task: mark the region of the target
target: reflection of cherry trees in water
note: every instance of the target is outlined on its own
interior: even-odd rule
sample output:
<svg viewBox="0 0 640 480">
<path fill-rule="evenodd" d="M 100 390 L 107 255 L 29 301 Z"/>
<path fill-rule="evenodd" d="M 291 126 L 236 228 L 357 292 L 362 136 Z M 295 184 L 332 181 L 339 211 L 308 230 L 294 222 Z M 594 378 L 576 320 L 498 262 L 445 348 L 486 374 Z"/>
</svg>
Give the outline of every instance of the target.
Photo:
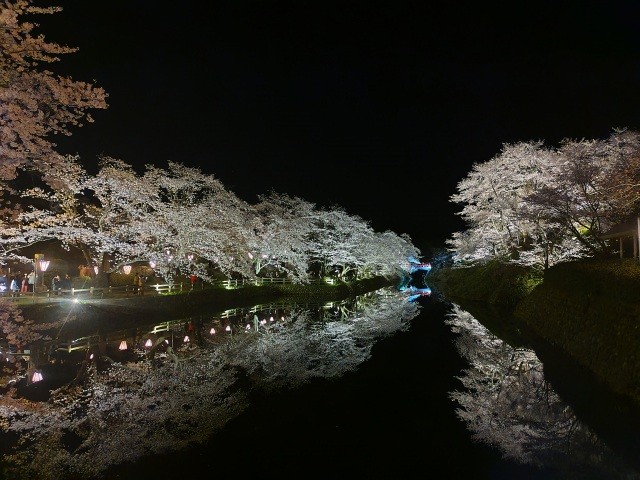
<svg viewBox="0 0 640 480">
<path fill-rule="evenodd" d="M 469 367 L 464 370 L 459 378 L 464 386 L 463 390 L 452 392 L 449 396 L 460 405 L 456 413 L 466 424 L 475 440 L 492 445 L 500 449 L 505 457 L 526 464 L 556 469 L 562 474 L 561 478 L 615 478 L 638 479 L 640 475 L 624 466 L 619 458 L 576 418 L 571 408 L 564 404 L 545 379 L 542 365 L 533 351 L 522 348 L 513 348 L 493 335 L 468 313 L 455 306 L 446 321 L 458 335 L 456 342 L 457 350 L 469 361 Z"/>
<path fill-rule="evenodd" d="M 251 390 L 292 388 L 316 377 L 336 377 L 356 368 L 370 356 L 371 348 L 378 339 L 409 327 L 409 321 L 419 313 L 419 307 L 397 292 L 383 290 L 357 298 L 357 303 L 316 310 L 293 310 L 282 320 L 229 335 L 225 341 L 207 342 L 199 348 L 191 344 L 150 357 L 141 352 L 138 361 L 112 364 L 104 370 L 91 363 L 82 384 L 57 390 L 46 404 L 23 401 L 3 402 L 0 406 L 0 419 L 4 433 L 3 450 L 4 473 L 7 478 L 63 479 L 80 477 L 99 478 L 109 466 L 137 460 L 145 455 L 176 451 L 204 441 L 247 407 Z"/>
</svg>

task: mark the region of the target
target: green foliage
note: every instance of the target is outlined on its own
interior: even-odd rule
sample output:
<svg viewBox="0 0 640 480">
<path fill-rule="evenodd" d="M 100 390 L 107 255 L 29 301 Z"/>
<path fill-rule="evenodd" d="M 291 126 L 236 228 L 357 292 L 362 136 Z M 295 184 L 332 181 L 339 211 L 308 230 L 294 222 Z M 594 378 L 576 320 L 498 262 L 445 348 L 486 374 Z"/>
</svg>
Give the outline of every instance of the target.
<svg viewBox="0 0 640 480">
<path fill-rule="evenodd" d="M 430 282 L 452 301 L 458 303 L 474 315 L 482 315 L 482 308 L 476 308 L 476 304 L 507 308 L 509 321 L 562 350 L 593 372 L 616 392 L 640 403 L 640 355 L 637 350 L 640 343 L 640 266 L 637 259 L 610 259 L 588 259 L 557 264 L 542 272 L 497 261 L 471 267 L 434 270 Z"/>
<path fill-rule="evenodd" d="M 484 302 L 494 306 L 512 308 L 542 281 L 542 272 L 533 268 L 494 260 L 484 264 L 460 268 L 445 268 L 432 271 L 429 281 L 436 288 L 442 291 L 444 295 L 454 301 L 458 298 L 473 301 Z"/>
<path fill-rule="evenodd" d="M 619 260 L 585 260 L 557 265 L 548 270 L 543 283 L 536 288 L 520 303 L 515 311 L 516 317 L 549 342 L 565 351 L 611 386 L 614 391 L 630 396 L 640 403 L 640 356 L 637 351 L 640 340 L 640 266 L 636 259 Z"/>
</svg>

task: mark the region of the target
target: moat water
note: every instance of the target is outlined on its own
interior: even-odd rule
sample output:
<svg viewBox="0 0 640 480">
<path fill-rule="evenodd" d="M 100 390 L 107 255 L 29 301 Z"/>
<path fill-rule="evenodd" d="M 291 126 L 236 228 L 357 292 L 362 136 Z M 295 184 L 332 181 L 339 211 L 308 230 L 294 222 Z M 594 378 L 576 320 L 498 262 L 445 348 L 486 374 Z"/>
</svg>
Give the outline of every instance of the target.
<svg viewBox="0 0 640 480">
<path fill-rule="evenodd" d="M 376 300 L 378 292 L 346 303 L 305 308 L 281 306 L 272 312 L 241 312 L 234 325 L 231 318 L 217 325 L 233 324 L 236 346 L 241 345 L 250 360 L 227 357 L 245 375 L 217 401 L 224 404 L 227 395 L 242 396 L 244 405 L 223 421 L 227 424 L 202 437 L 198 430 L 207 428 L 216 412 L 199 411 L 183 425 L 168 429 L 165 420 L 158 428 L 181 431 L 180 441 L 160 453 L 132 456 L 114 464 L 102 473 L 108 479 L 181 478 L 192 476 L 254 476 L 287 478 L 313 476 L 372 478 L 415 478 L 434 475 L 438 478 L 511 479 L 640 479 L 640 422 L 635 408 L 616 398 L 581 369 L 553 351 L 537 346 L 535 350 L 522 339 L 515 346 L 495 335 L 468 312 L 430 294 L 415 297 L 389 290 Z M 186 409 L 187 397 L 179 399 L 186 416 L 197 410 L 197 400 Z M 154 410 L 173 395 L 169 390 L 153 401 Z M 108 444 L 119 434 L 107 428 L 101 433 Z M 135 413 L 126 413 L 144 429 L 144 410 L 137 421 Z M 288 326 L 275 327 L 281 314 Z M 304 324 L 304 336 L 291 330 Z M 154 433 L 148 432 L 135 442 L 142 443 Z M 185 363 L 180 372 L 188 374 L 190 366 Z M 225 375 L 228 366 L 221 366 L 218 375 Z M 206 335 L 210 326 L 198 325 Z M 81 478 L 70 471 L 68 478 Z"/>
</svg>

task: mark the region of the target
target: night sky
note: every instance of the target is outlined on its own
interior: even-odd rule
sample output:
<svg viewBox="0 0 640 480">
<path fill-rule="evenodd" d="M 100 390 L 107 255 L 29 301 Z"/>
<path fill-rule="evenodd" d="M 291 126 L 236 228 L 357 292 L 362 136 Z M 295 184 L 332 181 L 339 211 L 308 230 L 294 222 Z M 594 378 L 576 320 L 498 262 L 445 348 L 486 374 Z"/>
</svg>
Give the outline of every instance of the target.
<svg viewBox="0 0 640 480">
<path fill-rule="evenodd" d="M 93 81 L 109 93 L 109 110 L 94 112 L 95 122 L 58 141 L 62 153 L 79 153 L 88 170 L 95 170 L 98 155 L 103 153 L 143 168 L 144 164 L 163 166 L 169 160 L 197 167 L 218 177 L 225 186 L 249 202 L 271 190 L 303 198 L 320 206 L 338 205 L 370 222 L 377 231 L 408 233 L 420 249 L 442 245 L 452 232 L 464 227 L 449 199 L 474 162 L 484 162 L 499 153 L 503 144 L 540 139 L 552 147 L 565 138 L 606 138 L 614 128 L 640 129 L 640 3 L 607 1 L 508 2 L 344 1 L 184 1 L 172 3 L 133 0 L 38 2 L 64 6 L 64 12 L 37 18 L 48 40 L 81 48 L 55 67 L 76 80 Z"/>
</svg>

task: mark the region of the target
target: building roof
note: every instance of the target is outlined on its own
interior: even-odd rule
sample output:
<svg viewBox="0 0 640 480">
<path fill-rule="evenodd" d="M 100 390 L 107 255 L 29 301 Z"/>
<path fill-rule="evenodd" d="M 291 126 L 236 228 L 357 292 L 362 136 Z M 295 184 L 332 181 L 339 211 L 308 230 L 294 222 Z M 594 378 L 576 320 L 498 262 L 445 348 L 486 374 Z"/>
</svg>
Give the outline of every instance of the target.
<svg viewBox="0 0 640 480">
<path fill-rule="evenodd" d="M 638 229 L 638 222 L 639 216 L 634 216 L 625 221 L 615 225 L 610 229 L 599 237 L 602 239 L 619 238 L 621 237 L 632 236 L 637 235 Z"/>
</svg>

